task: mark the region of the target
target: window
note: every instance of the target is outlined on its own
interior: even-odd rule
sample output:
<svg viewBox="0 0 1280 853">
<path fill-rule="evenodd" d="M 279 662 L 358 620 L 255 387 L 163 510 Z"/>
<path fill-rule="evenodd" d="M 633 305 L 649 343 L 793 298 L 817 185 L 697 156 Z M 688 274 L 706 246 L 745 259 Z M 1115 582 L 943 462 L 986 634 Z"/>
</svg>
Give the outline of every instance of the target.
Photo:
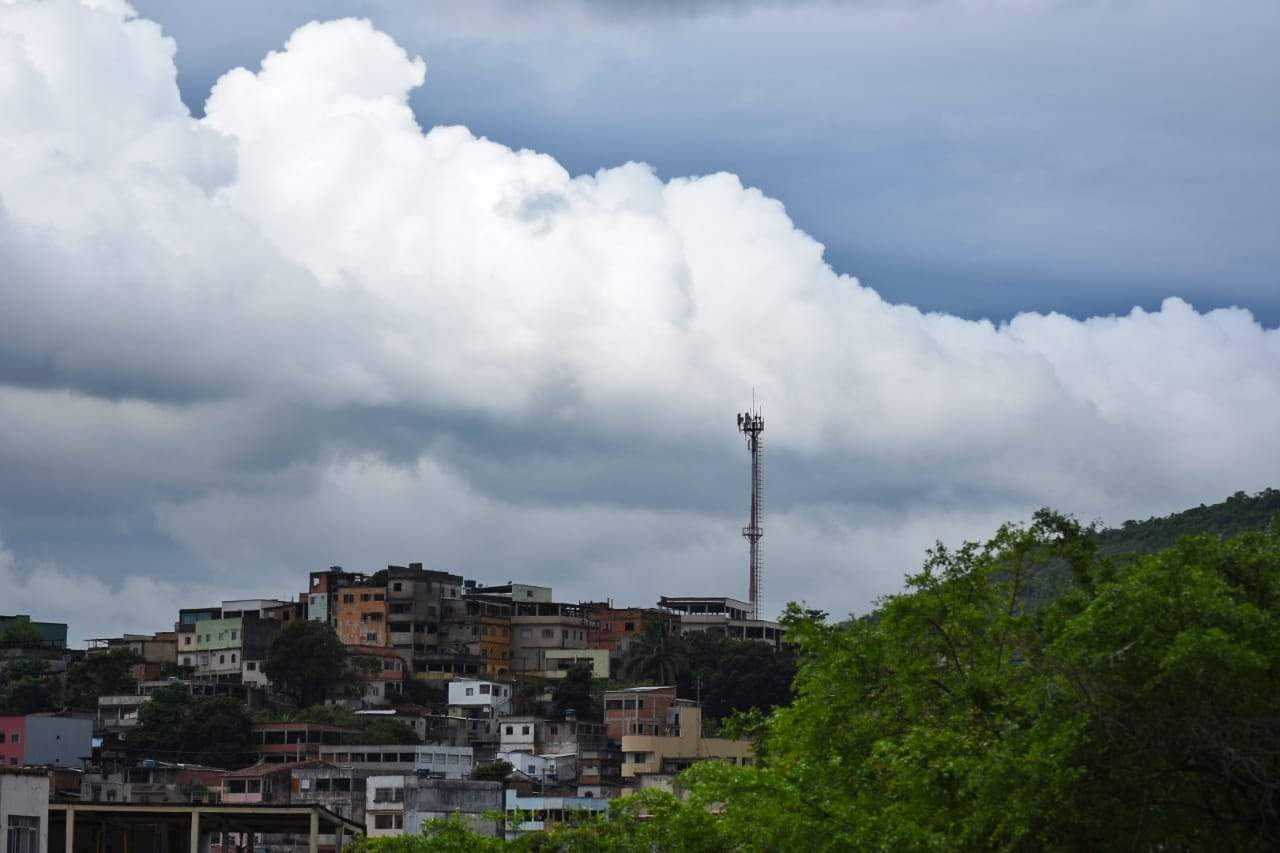
<svg viewBox="0 0 1280 853">
<path fill-rule="evenodd" d="M 562 639 L 568 639 L 570 635 L 570 632 L 566 629 L 562 629 Z"/>
<path fill-rule="evenodd" d="M 465 690 L 465 695 L 470 696 L 474 695 L 474 689 L 468 686 Z"/>
<path fill-rule="evenodd" d="M 522 725 L 522 735 L 526 735 L 530 734 L 530 726 L 526 725 Z"/>
<path fill-rule="evenodd" d="M 479 692 L 483 695 L 491 693 L 491 686 L 488 684 L 481 684 L 479 687 Z"/>
<path fill-rule="evenodd" d="M 374 602 L 375 601 L 380 602 L 385 600 L 385 595 L 381 593 L 375 593 L 372 598 Z"/>
<path fill-rule="evenodd" d="M 541 634 L 542 638 L 554 638 L 554 629 L 548 628 L 543 628 Z"/>
<path fill-rule="evenodd" d="M 191 645 L 191 637 L 190 635 L 186 635 L 185 637 L 184 635 L 184 645 L 188 646 Z"/>
<path fill-rule="evenodd" d="M 246 663 L 246 669 L 250 671 L 257 671 L 257 661 L 250 661 Z"/>
<path fill-rule="evenodd" d="M 354 603 L 354 594 L 343 594 L 343 604 L 350 604 Z"/>
<path fill-rule="evenodd" d="M 374 816 L 374 823 L 375 829 L 403 829 L 403 814 L 396 813 L 394 814 L 378 814 Z"/>
<path fill-rule="evenodd" d="M 505 733 L 508 735 L 513 735 L 514 731 L 514 727 L 509 725 L 507 725 Z"/>
<path fill-rule="evenodd" d="M 378 637 L 377 633 L 371 632 L 365 634 L 365 638 L 367 642 L 375 643 L 378 641 Z"/>
<path fill-rule="evenodd" d="M 327 778 L 317 778 L 315 781 L 315 790 L 318 792 L 327 792 L 331 790 L 331 779 Z"/>
<path fill-rule="evenodd" d="M 235 641 L 238 637 L 238 631 L 236 630 L 232 630 L 230 639 Z"/>
<path fill-rule="evenodd" d="M 398 582 L 394 582 L 392 585 L 393 592 L 400 592 L 402 589 L 402 583 Z"/>
<path fill-rule="evenodd" d="M 349 792 L 351 789 L 351 779 L 347 778 L 336 778 L 332 780 L 333 784 L 333 790 L 336 792 Z"/>
<path fill-rule="evenodd" d="M 533 636 L 530 628 L 522 628 L 520 632 L 521 639 L 529 639 Z"/>
<path fill-rule="evenodd" d="M 192 666 L 192 660 L 189 656 L 183 657 L 183 666 Z"/>
<path fill-rule="evenodd" d="M 227 781 L 227 792 L 233 794 L 241 794 L 246 792 L 246 782 L 242 779 L 232 779 Z"/>
<path fill-rule="evenodd" d="M 370 602 L 371 598 L 370 594 L 366 593 L 365 594 L 361 594 L 360 598 L 361 602 Z"/>
<path fill-rule="evenodd" d="M 225 664 L 226 662 L 225 655 L 219 655 L 219 663 L 221 664 Z"/>
<path fill-rule="evenodd" d="M 626 622 L 624 626 L 624 631 L 630 632 L 635 630 L 635 622 Z"/>
</svg>

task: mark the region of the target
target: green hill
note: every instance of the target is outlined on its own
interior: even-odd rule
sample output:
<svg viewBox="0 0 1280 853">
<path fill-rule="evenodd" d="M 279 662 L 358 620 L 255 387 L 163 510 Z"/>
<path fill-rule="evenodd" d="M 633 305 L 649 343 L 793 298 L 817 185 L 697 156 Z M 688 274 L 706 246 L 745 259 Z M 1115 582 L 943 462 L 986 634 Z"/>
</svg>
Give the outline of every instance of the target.
<svg viewBox="0 0 1280 853">
<path fill-rule="evenodd" d="M 1274 517 L 1280 516 L 1280 490 L 1268 488 L 1255 495 L 1238 492 L 1220 503 L 1200 506 L 1162 517 L 1153 517 L 1144 521 L 1128 520 L 1119 527 L 1102 530 L 1097 534 L 1103 554 L 1137 553 L 1148 554 L 1168 547 L 1184 536 L 1211 533 L 1225 538 L 1245 532 L 1265 530 Z"/>
</svg>

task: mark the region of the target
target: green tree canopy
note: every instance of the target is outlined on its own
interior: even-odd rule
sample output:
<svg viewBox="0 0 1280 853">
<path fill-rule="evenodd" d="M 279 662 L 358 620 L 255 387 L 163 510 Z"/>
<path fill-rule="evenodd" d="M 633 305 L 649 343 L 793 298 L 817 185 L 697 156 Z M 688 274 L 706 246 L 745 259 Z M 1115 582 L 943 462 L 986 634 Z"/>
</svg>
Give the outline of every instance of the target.
<svg viewBox="0 0 1280 853">
<path fill-rule="evenodd" d="M 623 674 L 630 680 L 647 681 L 657 685 L 676 685 L 679 678 L 690 670 L 689 649 L 684 637 L 672 630 L 669 623 L 653 620 L 645 623 L 641 632 L 632 638 L 623 660 Z"/>
<path fill-rule="evenodd" d="M 322 621 L 303 620 L 287 623 L 276 635 L 267 658 L 262 665 L 262 670 L 277 691 L 291 698 L 300 707 L 320 704 L 335 690 L 347 682 L 347 652 L 332 627 Z"/>
<path fill-rule="evenodd" d="M 137 757 L 152 757 L 163 760 L 189 762 L 232 768 L 251 763 L 251 718 L 243 703 L 228 697 L 199 697 L 191 695 L 184 686 L 174 684 L 157 689 L 139 709 L 137 725 L 128 733 L 128 745 Z"/>
<path fill-rule="evenodd" d="M 64 676 L 62 704 L 75 708 L 96 709 L 99 696 L 107 695 L 120 695 L 133 693 L 137 684 L 130 674 L 130 669 L 135 665 L 142 662 L 142 658 L 126 647 L 118 646 L 104 651 L 93 652 L 70 666 Z"/>
<path fill-rule="evenodd" d="M 595 721 L 601 719 L 602 715 L 599 703 L 593 692 L 592 669 L 588 665 L 578 664 L 569 668 L 563 677 L 555 683 L 552 693 L 551 714 L 556 717 L 562 717 L 569 711 L 574 712 L 579 719 Z"/>
</svg>

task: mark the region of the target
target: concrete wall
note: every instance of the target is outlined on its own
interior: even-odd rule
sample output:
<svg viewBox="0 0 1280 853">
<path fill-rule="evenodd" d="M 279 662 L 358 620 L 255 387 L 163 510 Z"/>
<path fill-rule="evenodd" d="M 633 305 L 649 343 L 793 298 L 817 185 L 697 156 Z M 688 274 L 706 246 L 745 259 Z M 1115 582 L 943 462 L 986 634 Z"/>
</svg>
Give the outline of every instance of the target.
<svg viewBox="0 0 1280 853">
<path fill-rule="evenodd" d="M 25 763 L 29 765 L 43 764 L 76 767 L 82 767 L 82 759 L 92 757 L 93 720 L 64 717 L 48 717 L 33 715 L 27 717 L 25 731 L 26 743 L 24 753 Z"/>
<path fill-rule="evenodd" d="M 0 853 L 11 853 L 8 847 L 8 829 L 11 816 L 34 818 L 38 821 L 37 838 L 34 853 L 48 853 L 48 819 L 49 777 L 43 773 L 28 771 L 0 770 Z"/>
<path fill-rule="evenodd" d="M 501 831 L 501 822 L 484 818 L 484 812 L 500 812 L 504 809 L 503 783 L 488 781 L 415 779 L 405 791 L 404 816 L 404 833 L 419 834 L 426 820 L 447 818 L 455 814 L 461 815 L 472 828 L 494 837 Z"/>
</svg>

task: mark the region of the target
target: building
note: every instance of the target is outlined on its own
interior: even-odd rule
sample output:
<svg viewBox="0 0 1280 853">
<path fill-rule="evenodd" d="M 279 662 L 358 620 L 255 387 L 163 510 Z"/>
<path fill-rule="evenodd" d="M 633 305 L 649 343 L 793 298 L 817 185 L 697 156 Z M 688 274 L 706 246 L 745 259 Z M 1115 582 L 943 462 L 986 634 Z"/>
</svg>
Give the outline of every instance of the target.
<svg viewBox="0 0 1280 853">
<path fill-rule="evenodd" d="M 336 747 L 346 742 L 357 734 L 355 730 L 331 725 L 301 722 L 275 722 L 255 724 L 251 728 L 252 748 L 260 761 L 270 763 L 290 763 L 318 759 L 323 747 Z"/>
<path fill-rule="evenodd" d="M 34 635 L 38 635 L 39 639 L 34 641 L 34 647 L 53 648 L 65 649 L 67 645 L 68 625 L 64 623 L 57 623 L 33 621 L 29 615 L 19 614 L 15 615 L 0 615 L 0 647 L 14 642 L 6 638 L 6 634 L 10 629 L 21 630 L 19 627 L 34 629 Z M 24 642 L 19 644 L 25 647 L 31 644 Z"/>
<path fill-rule="evenodd" d="M 349 586 L 366 584 L 367 580 L 365 574 L 345 571 L 339 566 L 333 566 L 329 570 L 310 573 L 308 591 L 302 594 L 307 603 L 307 619 L 324 622 L 335 627 L 338 596 L 341 590 Z"/>
<path fill-rule="evenodd" d="M 500 675 L 511 671 L 511 607 L 508 601 L 491 598 L 468 596 L 451 604 L 443 627 L 443 644 L 445 648 L 461 651 L 484 660 L 483 674 Z"/>
<path fill-rule="evenodd" d="M 749 603 L 727 597 L 672 597 L 662 596 L 657 604 L 661 608 L 679 616 L 681 633 L 700 632 L 704 631 L 736 639 L 749 639 L 768 643 L 777 647 L 781 644 L 786 629 L 778 622 L 750 618 L 751 607 Z"/>
<path fill-rule="evenodd" d="M 181 610 L 176 628 L 178 662 L 195 680 L 266 687 L 267 680 L 260 668 L 280 627 L 280 622 L 263 616 L 262 612 L 282 603 L 275 600 L 226 601 L 227 607 Z"/>
<path fill-rule="evenodd" d="M 225 804 L 231 805 L 290 804 L 293 786 L 292 775 L 294 770 L 309 767 L 319 766 L 322 762 L 308 761 L 269 764 L 261 763 L 241 770 L 229 771 L 223 776 L 220 800 Z"/>
<path fill-rule="evenodd" d="M 753 762 L 751 741 L 702 737 L 702 710 L 695 704 L 686 700 L 677 700 L 667 709 L 667 723 L 661 734 L 627 734 L 621 738 L 623 758 L 621 774 L 624 781 L 648 774 L 675 775 L 698 761 L 717 760 L 739 765 L 747 765 Z"/>
<path fill-rule="evenodd" d="M 120 637 L 92 639 L 88 641 L 90 654 L 100 651 L 121 648 L 126 648 L 142 660 L 130 668 L 130 677 L 137 681 L 155 680 L 171 673 L 177 662 L 177 632 L 159 632 L 154 634 L 125 634 Z"/>
<path fill-rule="evenodd" d="M 651 608 L 614 608 L 610 602 L 592 602 L 584 605 L 593 625 L 588 634 L 588 644 L 590 648 L 607 650 L 614 658 L 620 657 L 628 648 L 632 638 L 644 632 L 648 624 L 655 622 L 663 626 L 666 632 L 679 632 L 680 615 L 674 611 Z"/>
<path fill-rule="evenodd" d="M 48 853 L 49 827 L 48 816 L 50 795 L 49 776 L 43 771 L 4 767 L 0 769 L 0 853 Z"/>
<path fill-rule="evenodd" d="M 506 752 L 500 751 L 496 754 L 498 760 L 507 762 L 515 769 L 546 786 L 570 783 L 577 779 L 578 771 L 578 757 L 576 752 L 562 753 L 533 754 L 526 752 Z"/>
<path fill-rule="evenodd" d="M 342 767 L 324 762 L 310 762 L 292 768 L 291 804 L 317 804 L 338 815 L 364 825 L 367 794 L 367 780 L 370 774 L 368 770 L 350 767 Z"/>
<path fill-rule="evenodd" d="M 388 605 L 389 633 L 390 644 L 400 652 L 415 673 L 427 672 L 428 657 L 440 651 L 446 640 L 446 624 L 452 617 L 462 594 L 464 578 L 452 573 L 427 569 L 420 563 L 411 563 L 407 566 L 388 566 L 385 572 L 385 582 Z"/>
<path fill-rule="evenodd" d="M 588 648 L 588 633 L 592 624 L 583 606 L 578 604 L 559 603 L 551 601 L 551 588 L 509 583 L 504 585 L 474 588 L 466 593 L 466 600 L 508 605 L 510 609 L 510 672 L 542 675 L 547 669 L 545 654 L 547 649 L 571 649 L 580 650 Z"/>
<path fill-rule="evenodd" d="M 526 716 L 509 716 L 499 720 L 500 730 L 500 753 L 521 752 L 534 755 L 564 753 L 578 754 L 583 751 L 605 749 L 607 745 L 606 725 L 600 723 L 581 721 L 573 718 L 559 719 L 548 719 Z"/>
<path fill-rule="evenodd" d="M 437 744 L 425 745 L 388 745 L 321 746 L 320 756 L 323 760 L 335 765 L 366 770 L 373 775 L 418 774 L 443 778 L 468 778 L 475 765 L 473 747 Z"/>
<path fill-rule="evenodd" d="M 92 756 L 93 720 L 46 713 L 21 716 L 0 716 L 0 762 L 9 767 L 45 765 L 50 766 L 79 767 Z"/>
<path fill-rule="evenodd" d="M 404 796 L 404 832 L 418 835 L 427 821 L 458 816 L 474 831 L 492 837 L 499 837 L 502 831 L 502 820 L 488 816 L 502 811 L 504 807 L 502 782 L 453 779 L 415 778 L 407 780 Z"/>
<path fill-rule="evenodd" d="M 371 646 L 390 647 L 387 616 L 386 586 L 369 583 L 351 585 L 341 589 L 338 594 L 334 614 L 334 628 L 341 642 L 348 646 Z"/>
<path fill-rule="evenodd" d="M 546 669 L 542 672 L 544 677 L 552 679 L 563 678 L 574 666 L 584 666 L 590 671 L 593 678 L 606 680 L 610 675 L 610 652 L 603 649 L 547 649 L 542 653 Z"/>
<path fill-rule="evenodd" d="M 406 692 L 407 664 L 396 650 L 384 647 L 354 645 L 348 648 L 349 656 L 354 668 L 359 671 L 364 682 L 364 692 L 362 703 L 367 706 L 382 706 L 396 700 Z"/>
<path fill-rule="evenodd" d="M 144 760 L 136 766 L 110 771 L 100 769 L 83 773 L 80 786 L 80 802 L 158 803 L 216 803 L 220 801 L 223 777 L 229 771 L 200 765 Z"/>
<path fill-rule="evenodd" d="M 508 817 L 507 839 L 512 840 L 526 833 L 545 830 L 549 827 L 609 811 L 609 800 L 592 797 L 523 795 L 512 788 L 505 791 L 505 810 Z"/>
<path fill-rule="evenodd" d="M 608 691 L 604 694 L 605 708 L 605 722 L 609 739 L 617 743 L 626 735 L 643 734 L 656 735 L 663 734 L 668 724 L 669 710 L 677 701 L 675 687 L 639 687 Z"/>
<path fill-rule="evenodd" d="M 452 712 L 455 708 L 465 714 L 471 711 L 479 711 L 481 716 L 490 719 L 510 714 L 513 700 L 513 689 L 510 684 L 485 680 L 465 679 L 455 679 L 448 684 L 448 705 Z"/>
</svg>

